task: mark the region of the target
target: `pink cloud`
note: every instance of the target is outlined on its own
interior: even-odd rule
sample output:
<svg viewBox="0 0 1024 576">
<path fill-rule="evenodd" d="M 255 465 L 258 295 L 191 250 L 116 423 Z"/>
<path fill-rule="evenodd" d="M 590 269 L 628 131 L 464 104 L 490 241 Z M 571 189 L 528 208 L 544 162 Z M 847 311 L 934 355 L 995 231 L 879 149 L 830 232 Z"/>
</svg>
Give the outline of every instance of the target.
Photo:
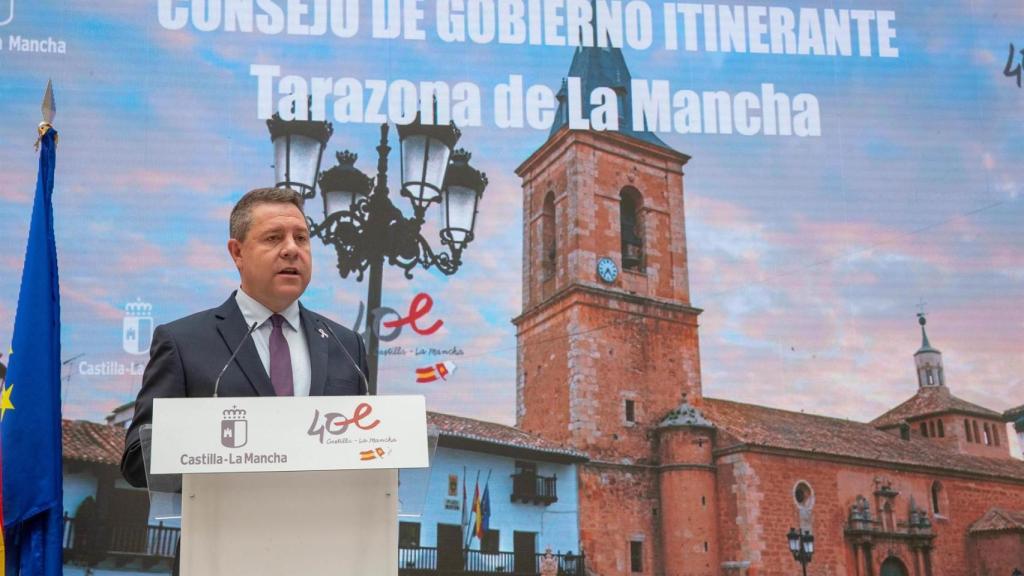
<svg viewBox="0 0 1024 576">
<path fill-rule="evenodd" d="M 196 271 L 209 271 L 213 270 L 220 271 L 233 267 L 232 263 L 225 244 L 214 244 L 194 239 L 190 239 L 184 249 L 184 261 L 189 270 Z"/>
<path fill-rule="evenodd" d="M 110 290 L 99 287 L 83 287 L 79 285 L 66 283 L 61 286 L 61 299 L 83 309 L 89 315 L 101 320 L 109 320 L 120 322 L 124 315 L 123 310 L 107 303 L 110 296 Z"/>
</svg>

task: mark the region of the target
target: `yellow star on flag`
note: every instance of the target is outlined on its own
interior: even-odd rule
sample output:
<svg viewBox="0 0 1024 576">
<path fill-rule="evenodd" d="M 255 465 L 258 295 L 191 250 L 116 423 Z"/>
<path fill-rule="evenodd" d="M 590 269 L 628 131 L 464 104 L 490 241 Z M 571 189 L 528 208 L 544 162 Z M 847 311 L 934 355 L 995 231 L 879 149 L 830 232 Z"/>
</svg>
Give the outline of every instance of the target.
<svg viewBox="0 0 1024 576">
<path fill-rule="evenodd" d="M 2 421 L 4 414 L 8 409 L 12 410 L 15 408 L 10 398 L 13 391 L 13 384 L 8 386 L 4 386 L 0 395 L 0 421 Z"/>
</svg>

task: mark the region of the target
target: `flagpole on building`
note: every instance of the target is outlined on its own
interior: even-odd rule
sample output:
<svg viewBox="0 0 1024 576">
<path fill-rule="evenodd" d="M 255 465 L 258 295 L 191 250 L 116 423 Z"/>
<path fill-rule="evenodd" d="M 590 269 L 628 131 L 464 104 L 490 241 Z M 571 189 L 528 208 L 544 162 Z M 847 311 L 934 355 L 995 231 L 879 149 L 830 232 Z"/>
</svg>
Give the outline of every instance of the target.
<svg viewBox="0 0 1024 576">
<path fill-rule="evenodd" d="M 475 534 L 475 530 L 471 530 L 468 528 L 476 523 L 474 519 L 476 513 L 475 508 L 479 494 L 479 480 L 480 472 L 478 468 L 475 484 L 475 489 L 474 504 L 469 517 L 469 522 L 467 526 L 467 533 L 464 544 L 464 549 L 469 549 L 472 538 Z"/>
<path fill-rule="evenodd" d="M 468 526 L 467 494 L 466 485 L 467 466 L 463 466 L 462 485 L 462 498 L 461 521 L 460 525 L 462 529 L 461 535 L 464 537 Z"/>
</svg>

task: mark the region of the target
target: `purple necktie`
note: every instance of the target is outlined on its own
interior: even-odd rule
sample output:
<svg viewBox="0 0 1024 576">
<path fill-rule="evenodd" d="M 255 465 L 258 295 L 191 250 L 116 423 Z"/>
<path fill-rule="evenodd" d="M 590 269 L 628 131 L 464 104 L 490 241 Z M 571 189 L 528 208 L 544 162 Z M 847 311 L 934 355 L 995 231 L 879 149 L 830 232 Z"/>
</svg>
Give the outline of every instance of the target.
<svg viewBox="0 0 1024 576">
<path fill-rule="evenodd" d="M 278 396 L 294 396 L 292 367 L 289 346 L 283 332 L 282 327 L 285 319 L 281 315 L 275 314 L 270 317 L 273 326 L 269 342 L 270 366 L 269 370 L 272 386 Z"/>
</svg>

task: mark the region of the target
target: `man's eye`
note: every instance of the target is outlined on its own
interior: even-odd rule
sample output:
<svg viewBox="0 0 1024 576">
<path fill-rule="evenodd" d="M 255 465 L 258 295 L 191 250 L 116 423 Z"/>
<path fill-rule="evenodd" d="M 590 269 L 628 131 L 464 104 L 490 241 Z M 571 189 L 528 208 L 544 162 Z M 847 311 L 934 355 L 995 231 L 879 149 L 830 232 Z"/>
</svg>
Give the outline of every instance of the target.
<svg viewBox="0 0 1024 576">
<path fill-rule="evenodd" d="M 269 235 L 265 237 L 266 241 L 274 243 L 278 242 L 280 240 L 280 236 L 276 235 Z"/>
</svg>

